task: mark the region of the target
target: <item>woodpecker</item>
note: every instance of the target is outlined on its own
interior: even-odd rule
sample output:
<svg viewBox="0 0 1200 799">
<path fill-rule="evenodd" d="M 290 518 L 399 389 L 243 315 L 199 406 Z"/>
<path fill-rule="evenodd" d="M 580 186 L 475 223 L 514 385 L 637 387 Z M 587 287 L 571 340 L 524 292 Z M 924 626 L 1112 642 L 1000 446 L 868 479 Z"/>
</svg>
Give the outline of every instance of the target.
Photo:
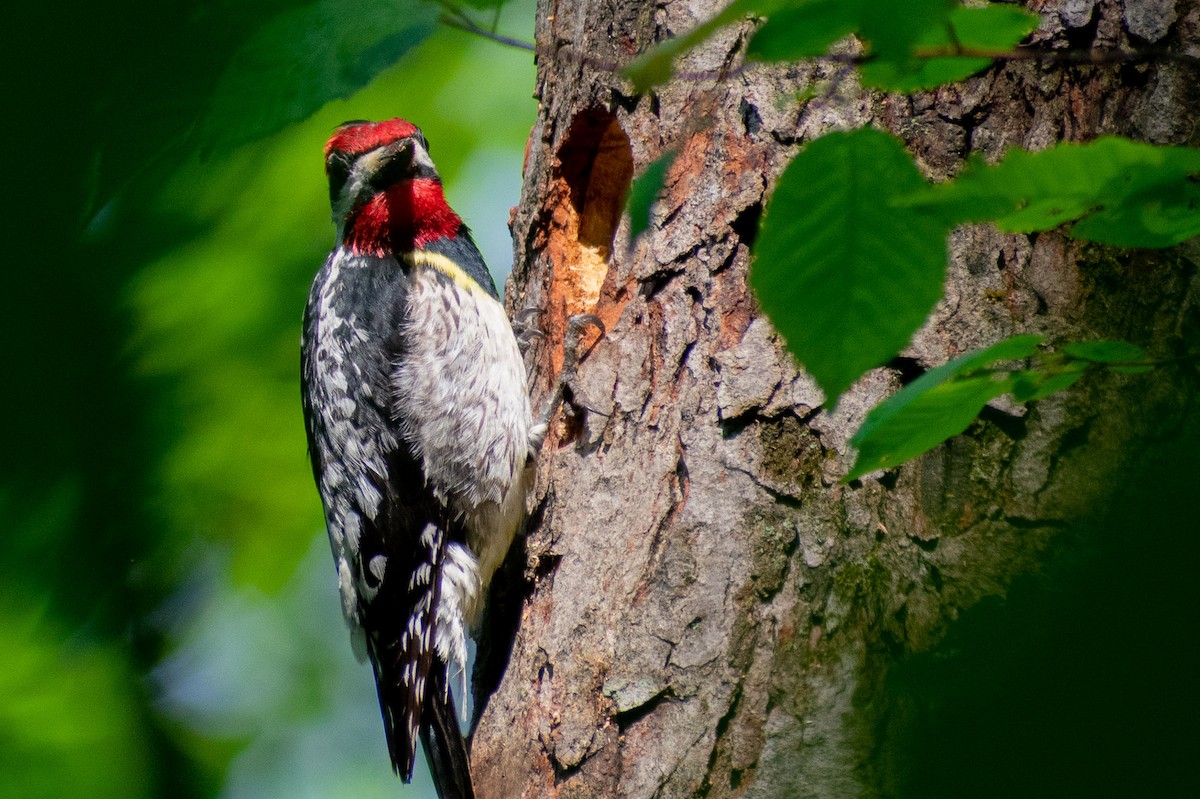
<svg viewBox="0 0 1200 799">
<path fill-rule="evenodd" d="M 302 396 L 309 450 L 334 557 L 343 613 L 359 646 L 372 662 L 392 766 L 406 783 L 411 779 L 417 738 L 423 743 L 440 796 L 473 797 L 465 743 L 458 727 L 450 683 L 457 675 L 466 685 L 467 637 L 479 623 L 489 583 L 523 518 L 532 461 L 546 427 L 532 418 L 521 351 L 482 257 L 460 217 L 448 205 L 424 135 L 415 125 L 398 118 L 375 123 L 356 120 L 339 126 L 324 148 L 336 243 L 313 281 L 304 315 L 302 349 Z"/>
</svg>

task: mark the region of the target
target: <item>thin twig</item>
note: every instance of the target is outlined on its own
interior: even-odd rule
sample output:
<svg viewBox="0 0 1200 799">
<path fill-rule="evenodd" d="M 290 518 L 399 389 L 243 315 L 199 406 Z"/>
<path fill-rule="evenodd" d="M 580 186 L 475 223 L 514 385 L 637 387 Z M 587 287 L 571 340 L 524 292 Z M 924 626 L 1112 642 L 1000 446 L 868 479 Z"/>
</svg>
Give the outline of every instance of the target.
<svg viewBox="0 0 1200 799">
<path fill-rule="evenodd" d="M 453 13 L 443 12 L 438 19 L 441 24 L 479 36 L 503 45 L 522 50 L 536 53 L 537 49 L 533 43 L 500 34 L 482 27 L 477 24 L 464 15 L 459 9 L 447 6 Z"/>
</svg>

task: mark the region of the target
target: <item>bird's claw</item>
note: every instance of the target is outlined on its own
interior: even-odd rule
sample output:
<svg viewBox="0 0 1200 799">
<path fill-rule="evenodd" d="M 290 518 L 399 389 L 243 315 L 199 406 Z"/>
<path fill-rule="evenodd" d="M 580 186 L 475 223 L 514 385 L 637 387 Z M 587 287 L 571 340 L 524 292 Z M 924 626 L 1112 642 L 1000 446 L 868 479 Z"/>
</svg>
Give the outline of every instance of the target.
<svg viewBox="0 0 1200 799">
<path fill-rule="evenodd" d="M 559 377 L 560 382 L 564 381 L 568 383 L 573 379 L 579 363 L 588 353 L 580 354 L 579 347 L 585 332 L 590 327 L 596 328 L 599 334 L 593 348 L 606 333 L 606 327 L 599 316 L 589 313 L 579 313 L 571 316 L 568 320 L 567 328 L 564 337 L 564 350 L 563 367 Z"/>
<path fill-rule="evenodd" d="M 606 334 L 606 328 L 599 316 L 589 313 L 579 313 L 571 316 L 568 320 L 564 337 L 564 347 L 562 367 L 555 382 L 554 387 L 542 413 L 535 422 L 530 437 L 533 450 L 539 449 L 548 430 L 551 419 L 563 403 L 567 390 L 571 389 L 572 395 L 577 394 L 571 387 L 577 377 L 579 363 L 591 350 L 581 354 L 579 348 L 585 333 L 590 326 L 596 328 L 599 334 L 596 343 Z M 586 403 L 573 399 L 570 405 L 586 409 Z"/>
<path fill-rule="evenodd" d="M 545 337 L 543 332 L 531 323 L 540 313 L 540 308 L 530 307 L 517 312 L 512 319 L 511 323 L 520 352 L 524 355 L 534 340 Z"/>
</svg>

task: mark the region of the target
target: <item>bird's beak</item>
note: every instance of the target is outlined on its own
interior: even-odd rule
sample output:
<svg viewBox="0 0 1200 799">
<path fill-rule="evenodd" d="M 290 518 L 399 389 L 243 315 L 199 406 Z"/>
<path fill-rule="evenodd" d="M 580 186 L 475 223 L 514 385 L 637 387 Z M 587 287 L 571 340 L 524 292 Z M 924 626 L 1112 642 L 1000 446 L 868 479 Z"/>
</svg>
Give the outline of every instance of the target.
<svg viewBox="0 0 1200 799">
<path fill-rule="evenodd" d="M 410 139 L 403 139 L 381 149 L 380 154 L 386 167 L 394 174 L 401 171 L 408 172 L 412 171 L 417 143 Z"/>
<path fill-rule="evenodd" d="M 373 151 L 360 157 L 360 166 L 367 175 L 380 175 L 386 172 L 393 175 L 405 171 L 412 164 L 413 146 L 413 141 L 404 139 Z"/>
</svg>

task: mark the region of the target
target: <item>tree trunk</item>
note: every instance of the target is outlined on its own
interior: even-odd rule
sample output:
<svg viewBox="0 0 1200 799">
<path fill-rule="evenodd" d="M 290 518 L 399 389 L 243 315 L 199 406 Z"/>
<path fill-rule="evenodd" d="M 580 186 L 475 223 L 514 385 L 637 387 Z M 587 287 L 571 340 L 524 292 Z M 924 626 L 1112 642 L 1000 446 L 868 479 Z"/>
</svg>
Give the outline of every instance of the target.
<svg viewBox="0 0 1200 799">
<path fill-rule="evenodd" d="M 1119 786 L 1128 766 L 1182 780 L 1197 734 L 1161 720 L 1196 704 L 1192 686 L 1168 698 L 1150 690 L 1177 667 L 1195 669 L 1193 632 L 1169 627 L 1197 609 L 1187 591 L 1161 596 L 1198 548 L 1163 497 L 1184 497 L 1197 478 L 1189 451 L 1164 481 L 1146 466 L 1167 457 L 1146 442 L 1194 441 L 1194 370 L 1165 368 L 1148 375 L 1096 376 L 1030 407 L 991 406 L 966 433 L 900 469 L 845 485 L 849 437 L 868 409 L 900 385 L 900 368 L 927 367 L 1017 332 L 1040 332 L 1053 341 L 1121 337 L 1167 359 L 1195 346 L 1199 327 L 1196 242 L 1166 252 L 1114 251 L 1051 233 L 1023 237 L 973 225 L 951 236 L 947 293 L 896 367 L 871 371 L 829 413 L 815 384 L 795 368 L 746 287 L 752 237 L 771 185 L 799 145 L 838 127 L 877 125 L 900 136 L 931 179 L 954 175 L 966 157 L 1115 133 L 1158 143 L 1195 143 L 1198 75 L 1177 63 L 1081 67 L 1014 62 L 933 92 L 902 96 L 865 92 L 838 63 L 739 68 L 746 27 L 728 29 L 683 61 L 684 76 L 654 94 L 636 97 L 615 71 L 659 39 L 685 32 L 721 7 L 718 1 L 540 0 L 538 15 L 540 113 L 531 139 L 522 202 L 513 222 L 518 260 L 508 287 L 509 309 L 543 308 L 535 396 L 544 396 L 560 364 L 564 318 L 593 310 L 609 328 L 583 363 L 573 398 L 584 410 L 554 426 L 541 459 L 512 655 L 473 737 L 473 764 L 481 797 L 755 797 L 1007 794 Z M 1044 18 L 1035 41 L 1046 48 L 1197 47 L 1198 6 L 1157 0 L 1047 0 L 1030 3 Z M 631 177 L 671 146 L 680 150 L 646 234 L 630 248 L 622 204 Z"/>
</svg>

